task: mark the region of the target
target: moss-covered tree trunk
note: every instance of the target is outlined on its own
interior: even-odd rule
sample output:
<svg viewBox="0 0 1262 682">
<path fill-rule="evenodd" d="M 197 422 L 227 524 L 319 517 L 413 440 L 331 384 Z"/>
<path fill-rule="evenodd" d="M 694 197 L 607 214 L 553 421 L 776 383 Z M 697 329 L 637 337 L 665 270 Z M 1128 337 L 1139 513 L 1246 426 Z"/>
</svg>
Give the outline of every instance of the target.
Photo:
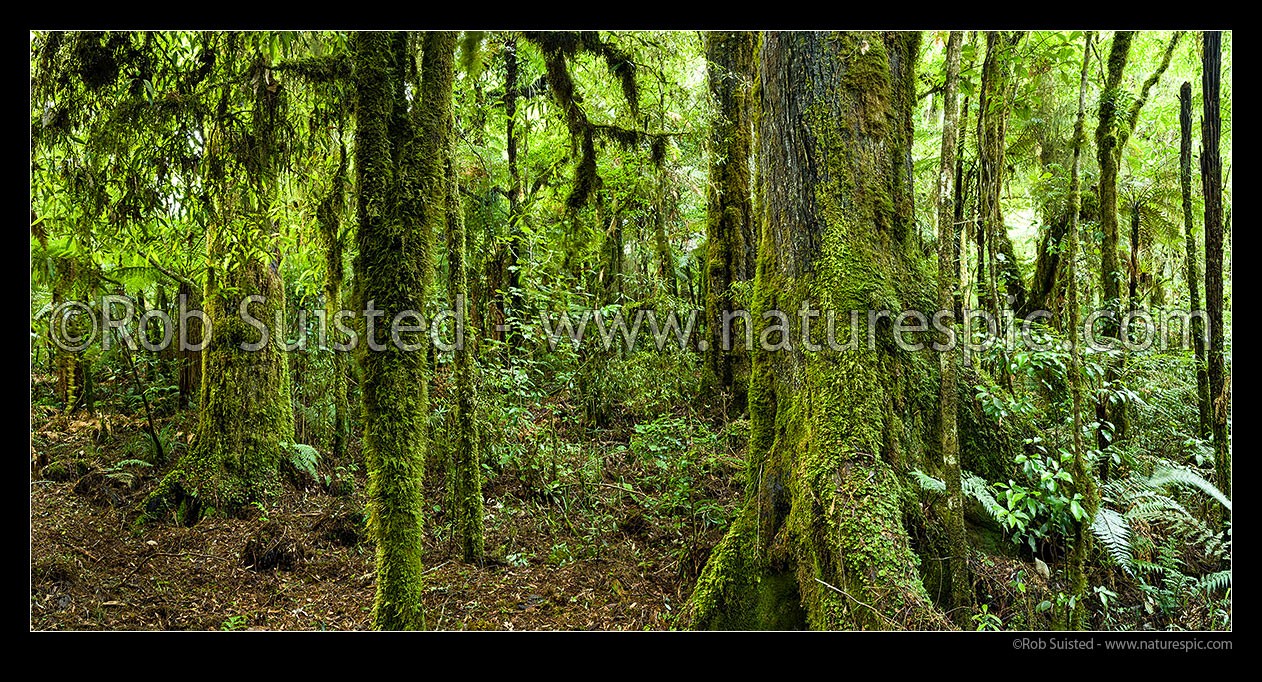
<svg viewBox="0 0 1262 682">
<path fill-rule="evenodd" d="M 1063 254 L 1067 243 L 1069 226 L 1073 218 L 1066 207 L 1049 210 L 1048 229 L 1040 235 L 1034 266 L 1024 306 L 1016 311 L 1017 317 L 1022 318 L 1036 311 L 1045 310 L 1053 313 L 1052 324 L 1061 324 L 1059 314 L 1063 309 L 1063 302 L 1067 295 L 1066 264 Z M 1099 215 L 1093 193 L 1082 194 L 1080 187 L 1080 204 L 1078 220 L 1087 219 L 1093 220 Z"/>
<path fill-rule="evenodd" d="M 78 277 L 79 269 L 77 261 L 73 257 L 59 256 L 52 259 L 52 309 L 56 314 L 50 314 L 47 340 L 54 362 L 56 377 L 57 392 L 67 416 L 85 406 L 90 391 L 89 376 L 82 352 L 76 340 L 85 337 L 88 330 L 87 317 L 73 302 L 79 300 L 82 287 Z"/>
<path fill-rule="evenodd" d="M 800 337 L 800 322 L 762 330 L 770 349 L 755 351 L 750 390 L 751 438 L 747 498 L 727 534 L 713 552 L 682 614 L 686 624 L 695 628 L 940 628 L 949 626 L 923 587 L 903 520 L 905 458 L 924 449 L 926 434 L 908 425 L 911 388 L 903 377 L 933 375 L 929 357 L 895 350 L 886 327 L 873 349 L 834 350 L 825 341 L 822 320 L 798 315 L 803 305 L 833 311 L 928 309 L 935 301 L 930 277 L 914 244 L 911 163 L 913 89 L 919 33 L 766 33 L 758 56 L 761 103 L 758 131 L 758 213 L 761 231 L 753 317 L 778 309 L 790 320 L 813 320 L 810 346 Z"/>
<path fill-rule="evenodd" d="M 667 230 L 668 216 L 674 212 L 675 197 L 668 182 L 668 171 L 664 159 L 656 169 L 656 184 L 653 196 L 653 233 L 655 251 L 657 258 L 658 285 L 673 296 L 679 297 L 678 279 L 676 275 L 676 263 Z M 658 130 L 665 129 L 666 112 L 664 87 L 659 97 L 658 122 Z"/>
<path fill-rule="evenodd" d="M 1091 540 L 1089 525 L 1098 510 L 1099 498 L 1093 470 L 1088 466 L 1082 434 L 1083 378 L 1081 362 L 1081 350 L 1077 337 L 1080 315 L 1077 276 L 1077 263 L 1079 246 L 1078 221 L 1081 206 L 1080 173 L 1081 149 L 1084 137 L 1085 103 L 1088 70 L 1094 32 L 1087 32 L 1080 77 L 1078 106 L 1074 132 L 1071 170 L 1067 260 L 1067 274 L 1069 324 L 1071 344 L 1069 372 L 1071 389 L 1073 432 L 1073 460 L 1071 470 L 1076 490 L 1083 496 L 1084 521 L 1075 524 L 1069 571 L 1071 585 L 1077 606 L 1072 612 L 1070 625 L 1077 630 L 1083 629 L 1086 606 L 1086 583 L 1084 566 Z"/>
<path fill-rule="evenodd" d="M 284 324 L 285 299 L 276 240 L 278 231 L 268 212 L 276 195 L 281 152 L 279 139 L 286 103 L 285 89 L 261 55 L 252 55 L 243 75 L 251 87 L 249 126 L 237 127 L 222 116 L 230 100 L 226 86 L 221 101 L 221 115 L 208 137 L 209 177 L 214 213 L 206 236 L 208 271 L 202 304 L 211 323 L 211 339 L 202 352 L 199 417 L 196 443 L 157 486 L 144 503 L 144 519 L 157 518 L 173 508 L 179 509 L 179 520 L 187 524 L 212 511 L 230 513 L 273 494 L 285 443 L 293 443 L 294 422 Z M 244 135 L 244 144 L 233 142 Z"/>
<path fill-rule="evenodd" d="M 754 273 L 749 266 L 755 251 L 750 173 L 756 35 L 750 32 L 710 32 L 706 38 L 709 90 L 716 106 L 710 137 L 709 181 L 706 230 L 706 317 L 709 334 L 706 358 L 718 386 L 743 396 L 744 387 L 734 379 L 735 354 L 749 352 L 745 347 L 737 351 L 731 341 L 733 334 L 723 335 L 722 313 L 737 308 L 730 288 L 734 282 L 752 279 Z"/>
<path fill-rule="evenodd" d="M 940 353 L 941 379 L 939 423 L 940 446 L 947 497 L 946 525 L 950 555 L 949 562 L 952 611 L 955 622 L 963 628 L 969 623 L 971 600 L 967 563 L 968 553 L 964 527 L 957 416 L 958 390 L 956 372 L 956 355 L 953 351 Z M 938 311 L 953 311 L 958 282 L 956 266 L 953 191 L 958 113 L 957 105 L 958 81 L 963 36 L 961 31 L 951 31 L 947 42 L 943 100 L 944 116 L 938 180 L 936 188 L 938 226 Z"/>
<path fill-rule="evenodd" d="M 1224 285 L 1223 281 L 1224 235 L 1221 158 L 1219 149 L 1220 129 L 1221 32 L 1207 31 L 1204 35 L 1204 47 L 1202 65 L 1202 91 L 1203 101 L 1201 170 L 1205 203 L 1206 283 L 1206 304 L 1210 328 L 1208 355 L 1208 373 L 1209 393 L 1212 404 L 1212 430 L 1215 454 L 1216 484 L 1225 495 L 1231 497 L 1231 452 L 1228 441 L 1227 424 L 1230 414 L 1230 388 L 1225 376 L 1224 323 Z"/>
<path fill-rule="evenodd" d="M 675 261 L 666 228 L 670 197 L 670 191 L 666 178 L 667 171 L 664 165 L 657 170 L 658 176 L 655 192 L 654 219 L 654 246 L 657 258 L 657 284 L 673 296 L 679 296 L 678 279 L 675 274 Z"/>
<path fill-rule="evenodd" d="M 418 110 L 410 112 L 404 92 L 416 73 L 411 36 L 363 32 L 354 37 L 354 75 L 357 98 L 356 150 L 357 184 L 359 190 L 356 273 L 360 303 L 371 301 L 387 321 L 404 311 L 423 311 L 431 269 L 429 236 L 434 225 L 444 220 L 446 181 L 443 165 L 450 125 L 455 34 L 427 33 L 424 42 Z M 424 415 L 428 405 L 425 332 L 400 329 L 396 339 L 386 338 L 379 324 L 374 335 L 381 349 L 361 352 L 364 436 L 368 464 L 370 525 L 377 545 L 377 588 L 372 620 L 378 629 L 418 629 L 424 627 L 421 547 L 423 515 L 421 487 L 425 453 Z M 403 318 L 405 325 L 420 325 L 418 320 Z"/>
<path fill-rule="evenodd" d="M 602 305 L 619 304 L 623 301 L 623 271 L 625 256 L 624 232 L 623 228 L 624 220 L 622 208 L 615 200 L 612 210 L 613 216 L 608 216 L 608 227 L 605 231 L 605 239 L 602 250 L 603 254 L 601 300 Z M 604 205 L 603 197 L 599 204 Z"/>
<path fill-rule="evenodd" d="M 347 166 L 346 148 L 344 142 L 341 148 L 341 162 L 336 172 L 329 193 L 321 201 L 317 208 L 317 219 L 320 238 L 324 248 L 325 276 L 323 287 L 325 302 L 326 339 L 330 348 L 340 347 L 348 341 L 340 336 L 335 323 L 337 314 L 342 309 L 343 263 L 343 237 L 341 231 L 341 221 Z M 349 435 L 349 409 L 346 353 L 339 350 L 332 350 L 333 376 L 333 395 L 329 397 L 333 406 L 333 429 L 330 452 L 335 457 L 344 456 Z"/>
<path fill-rule="evenodd" d="M 1113 37 L 1108 63 L 1107 75 L 1098 110 L 1099 121 L 1096 130 L 1096 149 L 1100 172 L 1099 186 L 1100 212 L 1099 220 L 1102 234 L 1101 255 L 1101 288 L 1105 306 L 1117 311 L 1120 301 L 1120 275 L 1118 262 L 1117 180 L 1119 169 L 1120 148 L 1123 144 L 1116 120 L 1121 115 L 1118 111 L 1118 91 L 1129 54 L 1132 32 L 1118 30 Z M 1117 338 L 1118 322 L 1110 317 L 1105 324 L 1105 334 Z"/>
<path fill-rule="evenodd" d="M 967 250 L 969 227 L 965 219 L 968 195 L 967 186 L 972 182 L 973 172 L 966 173 L 964 164 L 970 106 L 971 97 L 966 96 L 958 116 L 956 140 L 956 163 L 953 187 L 953 238 L 957 243 L 957 248 L 953 249 L 954 259 L 952 266 L 954 272 L 958 273 L 958 280 L 953 307 L 956 321 L 962 319 L 964 306 L 968 303 Z M 977 31 L 972 31 L 970 35 L 970 51 L 976 54 Z M 970 59 L 967 70 L 971 71 L 975 63 L 975 59 Z"/>
<path fill-rule="evenodd" d="M 484 551 L 483 504 L 481 481 L 481 461 L 478 448 L 479 441 L 474 416 L 473 349 L 467 340 L 476 336 L 477 330 L 467 329 L 468 283 L 466 260 L 466 234 L 457 178 L 454 135 L 450 135 L 447 153 L 446 234 L 448 261 L 448 289 L 451 308 L 458 317 L 457 328 L 466 327 L 457 337 L 454 374 L 455 396 L 454 432 L 451 437 L 453 488 L 457 531 L 463 559 L 469 562 L 481 560 Z"/>
<path fill-rule="evenodd" d="M 497 305 L 507 329 L 500 338 L 505 341 L 505 361 L 511 366 L 514 348 L 520 337 L 513 331 L 514 325 L 522 314 L 521 264 L 526 244 L 522 223 L 525 219 L 522 203 L 523 195 L 523 184 L 519 159 L 519 137 L 524 135 L 524 131 L 519 129 L 517 117 L 520 88 L 519 78 L 518 45 L 516 38 L 510 36 L 505 42 L 505 82 L 504 101 L 506 121 L 506 150 L 510 177 L 509 200 L 508 240 L 502 245 L 503 255 L 502 271 L 504 282 L 501 288 L 496 290 Z"/>
<path fill-rule="evenodd" d="M 1001 301 L 1000 308 L 1017 309 L 1024 307 L 1027 294 L 1026 286 L 1021 274 L 1013 243 L 1009 235 L 1002 212 L 1001 196 L 1008 168 L 1007 155 L 1007 132 L 1012 103 L 1016 95 L 1017 80 L 1013 77 L 1015 66 L 1021 60 L 1016 50 L 1025 34 L 1017 30 L 1008 34 L 1007 43 L 1003 46 L 1002 87 L 995 92 L 1000 99 L 1000 109 L 996 114 L 998 121 L 991 149 L 996 154 L 997 170 L 993 209 L 995 211 L 993 237 L 997 246 L 992 255 L 998 262 L 994 263 L 997 275 L 1003 282 L 1005 299 Z"/>
<path fill-rule="evenodd" d="M 201 325 L 190 323 L 187 333 L 188 347 L 178 344 L 173 346 L 176 352 L 177 384 L 179 393 L 178 402 L 180 409 L 188 408 L 194 397 L 200 395 L 201 371 L 202 363 L 201 352 L 192 350 L 203 341 L 203 330 Z M 201 299 L 202 293 L 187 280 L 180 280 L 178 294 L 180 304 L 187 310 L 202 310 Z"/>
<path fill-rule="evenodd" d="M 1113 311 L 1115 315 L 1104 318 L 1102 331 L 1106 337 L 1119 338 L 1120 324 L 1116 316 L 1120 308 L 1120 275 L 1118 263 L 1117 179 L 1119 170 L 1120 149 L 1125 145 L 1120 139 L 1117 125 L 1119 90 L 1130 47 L 1132 32 L 1119 31 L 1114 34 L 1108 62 L 1108 70 L 1098 109 L 1098 123 L 1095 134 L 1097 158 L 1100 171 L 1098 184 L 1100 211 L 1099 222 L 1102 236 L 1101 249 L 1101 288 L 1104 309 Z M 1102 450 L 1124 434 L 1125 409 L 1112 408 L 1106 398 L 1099 398 L 1096 406 L 1097 420 L 1101 425 L 1097 432 L 1097 447 Z M 1110 361 L 1106 373 L 1106 381 L 1115 381 L 1120 372 L 1119 363 Z M 1109 457 L 1105 457 L 1104 470 L 1107 479 Z M 1104 425 L 1111 422 L 1113 429 L 1112 433 Z"/>
<path fill-rule="evenodd" d="M 1007 234 L 1002 213 L 1001 200 L 1006 168 L 1005 153 L 1005 140 L 1015 48 L 1021 37 L 1021 33 L 988 32 L 986 57 L 983 64 L 983 75 L 978 117 L 979 203 L 981 218 L 978 235 L 979 253 L 979 271 L 985 266 L 986 276 L 984 283 L 985 305 L 997 316 L 1007 302 L 998 289 L 1001 282 L 1007 295 L 1012 296 L 1016 308 L 1024 304 L 1025 288 L 1016 265 L 1013 246 Z M 985 246 L 984 264 L 982 248 L 983 242 Z"/>
<path fill-rule="evenodd" d="M 1202 310 L 1200 292 L 1201 281 L 1199 273 L 1193 214 L 1191 181 L 1192 145 L 1192 103 L 1191 84 L 1185 81 L 1180 88 L 1180 114 L 1181 136 L 1180 159 L 1180 182 L 1186 245 L 1186 276 L 1189 292 L 1190 313 Z M 1200 436 L 1207 439 L 1212 432 L 1210 399 L 1205 345 L 1204 322 L 1199 315 L 1192 318 L 1191 324 L 1194 347 L 1194 359 L 1196 366 L 1198 407 Z"/>
<path fill-rule="evenodd" d="M 1141 307 L 1138 295 L 1138 289 L 1140 278 L 1140 236 L 1142 203 L 1136 202 L 1131 205 L 1131 221 L 1129 237 L 1130 247 L 1128 270 L 1127 311 L 1136 311 Z"/>
</svg>

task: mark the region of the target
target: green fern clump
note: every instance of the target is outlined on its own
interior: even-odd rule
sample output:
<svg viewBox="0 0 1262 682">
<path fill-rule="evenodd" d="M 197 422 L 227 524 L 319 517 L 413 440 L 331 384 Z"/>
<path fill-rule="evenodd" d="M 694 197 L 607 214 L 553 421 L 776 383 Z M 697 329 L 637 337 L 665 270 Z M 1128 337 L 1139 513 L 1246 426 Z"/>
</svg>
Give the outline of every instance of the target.
<svg viewBox="0 0 1262 682">
<path fill-rule="evenodd" d="M 288 449 L 287 461 L 298 471 L 309 476 L 314 479 L 318 479 L 318 467 L 320 460 L 320 453 L 310 445 L 282 443 L 281 446 Z"/>
<path fill-rule="evenodd" d="M 140 480 L 140 475 L 135 471 L 129 471 L 129 467 L 140 469 L 151 468 L 152 464 L 143 460 L 135 459 L 123 459 L 104 471 L 104 475 L 108 479 L 114 480 L 128 487 L 134 487 L 136 483 Z"/>
<path fill-rule="evenodd" d="M 1135 578 L 1144 596 L 1144 606 L 1151 615 L 1159 608 L 1166 615 L 1184 611 L 1194 602 L 1205 600 L 1212 603 L 1222 595 L 1229 595 L 1232 568 L 1222 568 L 1197 577 L 1205 565 L 1218 566 L 1230 559 L 1230 520 L 1224 533 L 1190 511 L 1183 501 L 1176 497 L 1178 492 L 1197 491 L 1204 499 L 1217 501 L 1229 514 L 1232 503 L 1218 488 L 1192 469 L 1158 465 L 1149 476 L 1137 473 L 1105 483 L 1101 488 L 1102 504 L 1091 524 L 1093 533 L 1107 553 L 1127 574 Z M 1162 534 L 1156 538 L 1135 533 L 1136 524 L 1161 528 Z M 1217 610 L 1219 622 L 1229 621 L 1229 607 Z"/>
<path fill-rule="evenodd" d="M 1007 510 L 997 502 L 990 490 L 989 484 L 982 478 L 968 472 L 962 472 L 962 489 L 965 494 L 978 502 L 988 514 L 998 521 Z"/>
<path fill-rule="evenodd" d="M 1232 571 L 1230 569 L 1208 574 L 1201 578 L 1196 587 L 1197 591 L 1203 591 L 1208 595 L 1212 595 L 1225 593 L 1230 589 L 1231 583 L 1231 575 Z"/>
</svg>

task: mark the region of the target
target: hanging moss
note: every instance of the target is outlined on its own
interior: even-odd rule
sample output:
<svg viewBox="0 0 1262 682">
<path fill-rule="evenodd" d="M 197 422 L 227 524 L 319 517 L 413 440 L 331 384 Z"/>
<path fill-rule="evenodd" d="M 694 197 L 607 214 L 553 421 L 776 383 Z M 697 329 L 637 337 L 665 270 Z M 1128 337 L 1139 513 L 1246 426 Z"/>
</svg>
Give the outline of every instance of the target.
<svg viewBox="0 0 1262 682">
<path fill-rule="evenodd" d="M 266 211 L 276 193 L 279 130 L 275 117 L 284 110 L 284 90 L 267 74 L 265 64 L 257 57 L 246 69 L 254 74 L 250 123 L 237 133 L 235 149 L 221 119 L 210 129 L 206 146 L 215 163 L 208 164 L 212 176 L 214 220 L 207 233 L 207 262 L 221 265 L 207 275 L 203 302 L 212 327 L 211 341 L 201 354 L 202 367 L 197 445 L 183 457 L 142 504 L 140 522 L 154 520 L 179 509 L 179 519 L 188 524 L 209 513 L 236 513 L 251 502 L 266 500 L 275 493 L 282 443 L 293 441 L 294 426 L 288 361 L 283 351 L 285 329 L 276 323 L 286 310 L 284 288 L 278 275 L 279 257 L 269 247 L 248 253 L 236 246 L 239 238 L 231 232 L 245 227 L 272 240 L 278 231 Z M 267 343 L 257 350 L 245 350 L 242 345 L 263 342 L 258 323 L 267 328 Z M 241 307 L 249 295 L 262 297 L 244 309 L 257 323 L 247 323 Z M 249 188 L 224 181 L 238 172 L 247 181 Z"/>
<path fill-rule="evenodd" d="M 659 165 L 664 157 L 666 136 L 660 132 L 655 134 L 620 126 L 593 123 L 581 105 L 582 98 L 576 89 L 567 61 L 582 51 L 602 56 L 611 74 L 618 78 L 633 117 L 638 116 L 639 108 L 635 65 L 628 54 L 601 39 L 597 32 L 539 32 L 527 31 L 522 34 L 524 38 L 538 46 L 543 55 L 549 92 L 562 113 L 570 134 L 572 151 L 580 157 L 575 168 L 571 191 L 566 201 L 570 210 L 575 211 L 586 205 L 591 196 L 598 192 L 602 182 L 597 172 L 596 153 L 596 138 L 613 141 L 627 148 L 647 141 L 653 162 Z"/>
<path fill-rule="evenodd" d="M 274 67 L 276 71 L 289 73 L 311 83 L 330 83 L 350 80 L 352 66 L 350 56 L 340 52 L 318 57 L 309 57 L 281 62 Z"/>
</svg>

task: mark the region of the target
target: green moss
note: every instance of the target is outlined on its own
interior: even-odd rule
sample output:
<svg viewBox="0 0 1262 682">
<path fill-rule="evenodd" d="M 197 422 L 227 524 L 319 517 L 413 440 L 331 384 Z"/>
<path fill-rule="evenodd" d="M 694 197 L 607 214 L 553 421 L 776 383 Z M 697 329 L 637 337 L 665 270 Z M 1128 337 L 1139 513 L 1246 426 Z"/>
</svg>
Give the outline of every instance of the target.
<svg viewBox="0 0 1262 682">
<path fill-rule="evenodd" d="M 483 500 L 481 482 L 481 461 L 478 448 L 480 439 L 476 430 L 473 377 L 473 350 L 472 344 L 456 349 L 455 388 L 456 396 L 455 427 L 450 439 L 454 463 L 452 494 L 454 500 L 459 538 L 464 561 L 479 561 L 484 554 Z M 467 269 L 465 259 L 465 227 L 459 198 L 455 160 L 454 135 L 447 150 L 446 170 L 448 181 L 446 212 L 448 267 L 448 290 L 452 298 L 451 307 L 467 318 L 467 302 L 459 303 L 468 293 Z M 468 330 L 469 336 L 476 336 L 476 330 Z"/>
<path fill-rule="evenodd" d="M 738 308 L 732 289 L 733 284 L 750 276 L 750 264 L 745 261 L 745 253 L 752 230 L 753 210 L 750 200 L 750 180 L 748 163 L 753 143 L 750 125 L 752 102 L 746 82 L 754 78 L 755 36 L 748 32 L 713 32 L 706 35 L 710 93 L 716 104 L 716 114 L 711 127 L 711 156 L 706 228 L 706 319 L 710 330 L 707 361 L 717 383 L 741 393 L 744 387 L 733 378 L 734 354 L 723 351 L 721 312 Z M 736 355 L 749 352 L 742 348 Z"/>
<path fill-rule="evenodd" d="M 930 360 L 895 350 L 889 331 L 881 331 L 875 348 L 836 352 L 754 351 L 750 383 L 751 433 L 746 506 L 713 557 L 692 600 L 711 620 L 699 619 L 700 626 L 782 627 L 794 620 L 813 628 L 944 628 L 950 625 L 933 605 L 920 581 L 903 510 L 916 499 L 901 482 L 901 469 L 922 458 L 929 429 L 915 411 L 932 402 L 936 388 Z M 761 84 L 772 99 L 760 135 L 803 140 L 773 167 L 788 177 L 760 177 L 756 195 L 762 229 L 752 314 L 761 329 L 764 310 L 790 311 L 792 344 L 800 344 L 800 318 L 793 314 L 804 302 L 835 311 L 891 309 L 932 303 L 934 291 L 903 228 L 910 218 L 910 195 L 901 176 L 909 139 L 907 86 L 916 41 L 868 33 L 835 35 L 776 34 L 774 46 L 764 45 L 764 63 L 788 64 L 791 72 Z M 802 180 L 813 183 L 807 202 L 787 193 Z M 798 597 L 800 609 L 783 604 L 790 594 Z M 792 174 L 815 168 L 815 177 Z"/>
<path fill-rule="evenodd" d="M 74 480 L 86 474 L 90 467 L 83 459 L 75 459 L 73 460 L 60 460 L 52 462 L 43 469 L 42 474 L 43 478 L 47 480 L 62 482 Z"/>
<path fill-rule="evenodd" d="M 431 238 L 444 225 L 447 179 L 442 161 L 448 149 L 456 35 L 449 32 L 425 33 L 419 103 L 407 111 L 403 83 L 413 75 L 407 38 L 364 32 L 355 36 L 355 79 L 358 98 L 355 154 L 360 194 L 357 236 L 359 251 L 356 263 L 361 301 L 372 300 L 388 319 L 401 310 L 424 310 L 433 273 Z M 424 415 L 428 408 L 428 375 L 425 351 L 407 351 L 387 343 L 385 350 L 360 354 L 365 452 L 368 465 L 370 526 L 377 545 L 377 589 L 372 620 L 376 628 L 394 630 L 424 628 L 422 550 L 423 510 L 421 488 L 426 450 Z M 423 345 L 423 335 L 400 340 Z"/>
<path fill-rule="evenodd" d="M 739 513 L 729 531 L 715 548 L 681 613 L 679 621 L 682 626 L 694 629 L 735 630 L 759 629 L 759 622 L 749 605 L 757 602 L 757 589 L 761 576 L 754 526 L 757 521 L 757 514 L 752 504 L 747 503 Z"/>
<path fill-rule="evenodd" d="M 973 472 L 989 481 L 1005 482 L 1014 474 L 1015 458 L 1021 452 L 1023 439 L 1028 435 L 1021 423 L 1013 420 L 999 420 L 985 414 L 980 403 L 976 400 L 974 386 L 982 385 L 993 391 L 1001 390 L 981 368 L 961 368 L 959 373 L 958 414 L 959 432 L 961 436 L 960 449 L 960 465 L 962 469 Z"/>
<path fill-rule="evenodd" d="M 211 340 L 202 354 L 202 377 L 197 443 L 163 479 L 142 505 L 140 523 L 150 522 L 182 507 L 181 522 L 190 525 L 210 508 L 233 515 L 252 502 L 269 499 L 276 490 L 282 453 L 281 442 L 292 442 L 294 429 L 288 361 L 283 348 L 285 329 L 277 324 L 277 314 L 285 311 L 284 290 L 280 280 L 267 263 L 252 259 L 220 270 L 208 278 L 204 298 L 212 325 Z M 241 345 L 259 343 L 261 332 L 243 319 L 240 305 L 246 295 L 259 295 L 263 299 L 248 306 L 247 313 L 268 327 L 268 344 L 256 351 L 243 350 Z M 227 225 L 215 225 L 207 241 L 212 263 L 221 259 Z"/>
</svg>

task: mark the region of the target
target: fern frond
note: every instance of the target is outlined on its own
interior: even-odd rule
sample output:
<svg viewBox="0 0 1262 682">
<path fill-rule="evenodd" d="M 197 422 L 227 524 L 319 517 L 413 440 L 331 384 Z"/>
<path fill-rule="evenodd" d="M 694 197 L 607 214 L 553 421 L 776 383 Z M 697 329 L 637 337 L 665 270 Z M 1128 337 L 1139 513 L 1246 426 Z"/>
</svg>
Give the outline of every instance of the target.
<svg viewBox="0 0 1262 682">
<path fill-rule="evenodd" d="M 1169 572 L 1168 568 L 1159 564 L 1150 561 L 1142 560 L 1133 560 L 1131 563 L 1132 567 L 1141 573 L 1150 575 L 1152 574 L 1163 575 Z"/>
<path fill-rule="evenodd" d="M 1196 587 L 1198 591 L 1203 590 L 1210 595 L 1218 593 L 1224 593 L 1231 585 L 1231 569 L 1221 571 L 1209 574 L 1201 578 Z"/>
<path fill-rule="evenodd" d="M 152 464 L 143 460 L 135 459 L 125 459 L 118 462 L 113 466 L 115 470 L 130 466 L 147 467 L 152 467 Z"/>
<path fill-rule="evenodd" d="M 1117 563 L 1129 574 L 1132 561 L 1130 539 L 1130 529 L 1124 517 L 1114 510 L 1101 507 L 1098 511 L 1091 523 L 1091 529 Z"/>
<path fill-rule="evenodd" d="M 318 478 L 318 473 L 317 469 L 320 459 L 320 454 L 316 449 L 308 445 L 302 444 L 298 444 L 282 443 L 281 445 L 289 449 L 288 460 L 296 469 L 309 475 L 314 478 Z"/>
<path fill-rule="evenodd" d="M 987 482 L 982 478 L 967 472 L 962 472 L 962 491 L 970 497 L 979 502 L 986 512 L 997 521 L 1003 517 L 1007 510 L 997 503 Z"/>
<path fill-rule="evenodd" d="M 1216 487 L 1194 472 L 1184 469 L 1177 469 L 1165 467 L 1156 468 L 1147 483 L 1154 488 L 1169 484 L 1179 484 L 1195 488 L 1200 490 L 1222 504 L 1230 512 L 1232 508 L 1231 501 Z"/>
<path fill-rule="evenodd" d="M 945 483 L 941 480 L 931 476 L 917 469 L 913 469 L 911 473 L 923 490 L 930 492 L 945 493 L 946 489 Z"/>
<path fill-rule="evenodd" d="M 1127 519 L 1158 520 L 1166 519 L 1169 515 L 1165 512 L 1174 511 L 1179 512 L 1181 516 L 1191 517 L 1190 513 L 1180 504 L 1167 496 L 1154 493 L 1148 493 L 1130 500 L 1133 505 L 1126 513 Z"/>
</svg>

